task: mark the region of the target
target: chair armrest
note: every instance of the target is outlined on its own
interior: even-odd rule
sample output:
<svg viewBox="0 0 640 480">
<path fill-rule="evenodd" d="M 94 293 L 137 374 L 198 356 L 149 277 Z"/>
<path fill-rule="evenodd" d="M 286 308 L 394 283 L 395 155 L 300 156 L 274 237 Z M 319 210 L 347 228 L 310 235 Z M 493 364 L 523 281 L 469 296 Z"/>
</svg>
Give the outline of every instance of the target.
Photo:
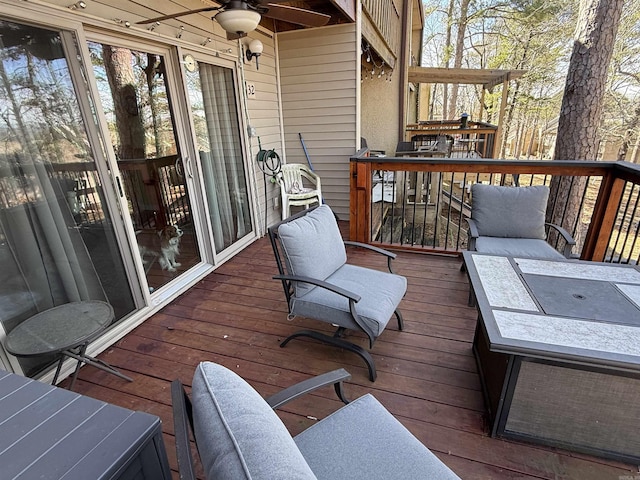
<svg viewBox="0 0 640 480">
<path fill-rule="evenodd" d="M 465 218 L 469 226 L 469 235 L 474 238 L 478 238 L 479 234 L 476 222 L 473 219 L 469 218 Z"/>
<path fill-rule="evenodd" d="M 576 243 L 572 236 L 565 229 L 558 225 L 546 222 L 544 223 L 551 228 L 555 229 L 561 235 L 565 241 L 565 246 L 563 250 L 563 255 L 567 258 L 573 258 L 571 253 L 572 247 L 576 245 Z"/>
<path fill-rule="evenodd" d="M 345 397 L 343 389 L 343 381 L 350 379 L 351 375 L 344 369 L 338 369 L 306 380 L 305 380 L 289 387 L 265 399 L 272 409 L 276 409 L 295 399 L 320 388 L 326 386 L 333 384 L 337 395 L 346 405 L 350 401 Z"/>
<path fill-rule="evenodd" d="M 344 243 L 345 245 L 364 248 L 368 249 L 394 259 L 398 256 L 394 253 L 389 251 L 375 246 L 360 242 L 350 241 L 345 240 Z"/>
<path fill-rule="evenodd" d="M 175 442 L 178 465 L 181 480 L 196 480 L 193 456 L 192 457 L 189 433 L 193 431 L 193 425 L 192 406 L 188 397 L 180 380 L 174 380 L 171 385 L 172 407 L 173 411 L 174 423 Z"/>
<path fill-rule="evenodd" d="M 469 226 L 468 233 L 469 231 L 468 240 L 468 251 L 476 251 L 476 239 L 479 238 L 479 234 L 476 222 L 470 218 L 465 218 Z"/>
<path fill-rule="evenodd" d="M 361 296 L 357 294 L 322 280 L 315 279 L 311 277 L 291 275 L 277 275 L 271 278 L 285 281 L 298 282 L 302 282 L 307 283 L 321 287 L 343 296 L 355 302 L 360 302 Z"/>
<path fill-rule="evenodd" d="M 351 241 L 344 241 L 344 245 L 350 246 L 368 249 L 369 250 L 378 253 L 387 257 L 387 265 L 390 272 L 393 273 L 391 265 L 391 260 L 395 259 L 397 256 L 396 254 L 382 248 L 367 244 L 359 242 Z"/>
<path fill-rule="evenodd" d="M 286 275 L 277 275 L 271 278 L 280 280 L 284 282 L 303 282 L 318 286 L 345 297 L 349 300 L 349 309 L 354 321 L 369 338 L 370 348 L 372 348 L 376 335 L 371 326 L 361 319 L 356 309 L 356 303 L 361 300 L 361 296 L 357 294 L 327 282 L 309 277 L 304 276 Z"/>
</svg>

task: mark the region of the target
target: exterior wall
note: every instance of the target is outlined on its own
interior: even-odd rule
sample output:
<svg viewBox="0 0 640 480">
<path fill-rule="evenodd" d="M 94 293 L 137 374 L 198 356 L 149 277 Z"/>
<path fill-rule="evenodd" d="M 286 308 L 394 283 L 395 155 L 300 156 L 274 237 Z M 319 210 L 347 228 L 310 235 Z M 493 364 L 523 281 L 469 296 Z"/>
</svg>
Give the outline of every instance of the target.
<svg viewBox="0 0 640 480">
<path fill-rule="evenodd" d="M 263 234 L 266 233 L 265 223 L 267 227 L 281 219 L 279 202 L 280 192 L 278 185 L 270 181 L 270 177 L 261 170 L 256 158 L 261 146 L 265 150 L 273 150 L 284 162 L 285 154 L 282 142 L 282 128 L 280 111 L 275 48 L 275 43 L 273 38 L 254 33 L 250 37 L 243 39 L 243 45 L 248 45 L 253 38 L 257 38 L 264 44 L 264 51 L 258 60 L 260 64 L 256 70 L 255 59 L 243 65 L 246 84 L 255 86 L 254 95 L 247 95 L 246 102 L 246 121 L 247 125 L 255 128 L 256 136 L 249 139 L 249 162 L 255 176 L 255 193 L 258 206 L 257 230 Z M 268 195 L 265 201 L 265 187 Z"/>
<path fill-rule="evenodd" d="M 394 69 L 390 71 L 388 67 L 384 67 L 385 75 L 377 78 L 380 68 L 376 69 L 375 75 L 371 79 L 369 64 L 362 60 L 361 107 L 361 135 L 366 138 L 369 148 L 377 150 L 385 150 L 388 155 L 392 155 L 396 148 L 405 124 L 417 122 L 418 90 L 411 89 L 409 84 L 402 81 L 406 76 L 407 65 L 418 65 L 421 59 L 422 43 L 422 29 L 421 2 L 414 0 L 399 0 L 395 2 L 397 11 L 403 16 L 406 9 L 409 18 L 401 18 L 401 23 L 407 30 L 400 29 L 397 33 L 398 37 L 394 43 L 397 47 L 395 52 L 396 58 Z"/>
<path fill-rule="evenodd" d="M 398 127 L 400 120 L 401 78 L 399 71 L 401 63 L 397 63 L 389 82 L 384 76 L 377 78 L 377 73 L 372 80 L 370 75 L 362 80 L 361 89 L 361 136 L 366 138 L 369 148 L 376 150 L 385 150 L 388 155 L 392 155 L 395 151 L 398 139 Z M 363 69 L 367 65 L 363 63 Z"/>
<path fill-rule="evenodd" d="M 308 163 L 298 135 L 302 134 L 314 169 L 321 178 L 323 198 L 341 218 L 347 219 L 349 215 L 349 159 L 360 145 L 357 136 L 357 94 L 359 42 L 356 36 L 356 24 L 345 24 L 317 29 L 292 31 L 277 34 L 279 57 L 283 120 L 287 163 Z"/>
</svg>

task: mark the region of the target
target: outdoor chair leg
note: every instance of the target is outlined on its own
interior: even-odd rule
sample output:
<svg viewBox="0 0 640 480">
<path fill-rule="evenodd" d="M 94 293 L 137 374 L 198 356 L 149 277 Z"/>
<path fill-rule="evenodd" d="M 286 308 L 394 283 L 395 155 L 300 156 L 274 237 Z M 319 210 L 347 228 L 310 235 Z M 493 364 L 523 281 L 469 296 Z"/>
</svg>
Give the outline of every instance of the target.
<svg viewBox="0 0 640 480">
<path fill-rule="evenodd" d="M 395 310 L 394 313 L 397 318 L 398 322 L 398 327 L 401 332 L 404 328 L 404 323 L 402 315 L 400 311 L 399 310 Z"/>
<path fill-rule="evenodd" d="M 475 301 L 475 294 L 471 285 L 469 287 L 469 291 L 468 306 L 471 307 L 475 306 L 476 302 Z"/>
<path fill-rule="evenodd" d="M 370 353 L 359 346 L 349 342 L 311 330 L 301 330 L 287 337 L 280 345 L 280 347 L 284 347 L 291 340 L 297 337 L 308 337 L 330 345 L 345 349 L 358 355 L 364 360 L 367 365 L 369 372 L 369 377 L 372 382 L 376 381 L 377 373 L 373 359 Z"/>
</svg>

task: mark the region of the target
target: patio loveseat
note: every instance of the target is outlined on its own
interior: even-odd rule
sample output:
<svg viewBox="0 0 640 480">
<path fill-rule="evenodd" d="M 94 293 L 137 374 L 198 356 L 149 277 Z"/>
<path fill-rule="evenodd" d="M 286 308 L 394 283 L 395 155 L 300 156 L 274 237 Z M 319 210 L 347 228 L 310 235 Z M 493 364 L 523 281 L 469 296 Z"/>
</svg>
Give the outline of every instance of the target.
<svg viewBox="0 0 640 480">
<path fill-rule="evenodd" d="M 445 480 L 460 479 L 417 439 L 370 394 L 366 394 L 313 425 L 293 438 L 273 410 L 298 397 L 320 387 L 333 384 L 340 398 L 346 402 L 341 383 L 351 376 L 341 369 L 301 382 L 265 400 L 245 381 L 231 370 L 211 362 L 203 362 L 197 367 L 192 383 L 192 401 L 187 397 L 180 381 L 176 380 L 172 385 L 176 446 L 181 479 L 195 479 L 190 447 L 188 428 L 192 429 L 207 480 L 277 479 L 281 480 L 296 479 L 404 480 L 417 478 Z"/>
</svg>

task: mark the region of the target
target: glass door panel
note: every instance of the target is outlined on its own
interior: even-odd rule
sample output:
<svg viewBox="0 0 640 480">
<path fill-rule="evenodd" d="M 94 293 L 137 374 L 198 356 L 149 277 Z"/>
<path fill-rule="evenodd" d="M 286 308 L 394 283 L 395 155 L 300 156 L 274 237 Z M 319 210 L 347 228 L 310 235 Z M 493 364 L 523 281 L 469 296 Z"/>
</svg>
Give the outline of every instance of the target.
<svg viewBox="0 0 640 480">
<path fill-rule="evenodd" d="M 137 254 L 142 262 L 150 291 L 166 284 L 201 261 L 182 159 L 174 127 L 175 123 L 169 90 L 167 85 L 164 55 L 96 42 L 88 42 L 102 105 L 107 120 L 113 146 L 138 244 Z"/>
<path fill-rule="evenodd" d="M 76 60 L 75 47 L 73 34 L 0 20 L 0 321 L 5 332 L 9 332 L 23 321 L 36 313 L 64 303 L 85 300 L 105 300 L 113 306 L 117 321 L 135 309 L 131 288 L 121 256 L 96 161 L 104 161 L 99 146 L 91 145 L 78 101 L 68 58 Z M 49 364 L 52 358 L 18 359 L 26 375 L 33 375 Z"/>
<path fill-rule="evenodd" d="M 233 73 L 231 69 L 200 62 L 190 63 L 185 73 L 190 104 L 196 136 L 196 147 L 199 153 L 216 253 L 219 253 L 252 232 L 249 193 L 244 165 Z"/>
</svg>

